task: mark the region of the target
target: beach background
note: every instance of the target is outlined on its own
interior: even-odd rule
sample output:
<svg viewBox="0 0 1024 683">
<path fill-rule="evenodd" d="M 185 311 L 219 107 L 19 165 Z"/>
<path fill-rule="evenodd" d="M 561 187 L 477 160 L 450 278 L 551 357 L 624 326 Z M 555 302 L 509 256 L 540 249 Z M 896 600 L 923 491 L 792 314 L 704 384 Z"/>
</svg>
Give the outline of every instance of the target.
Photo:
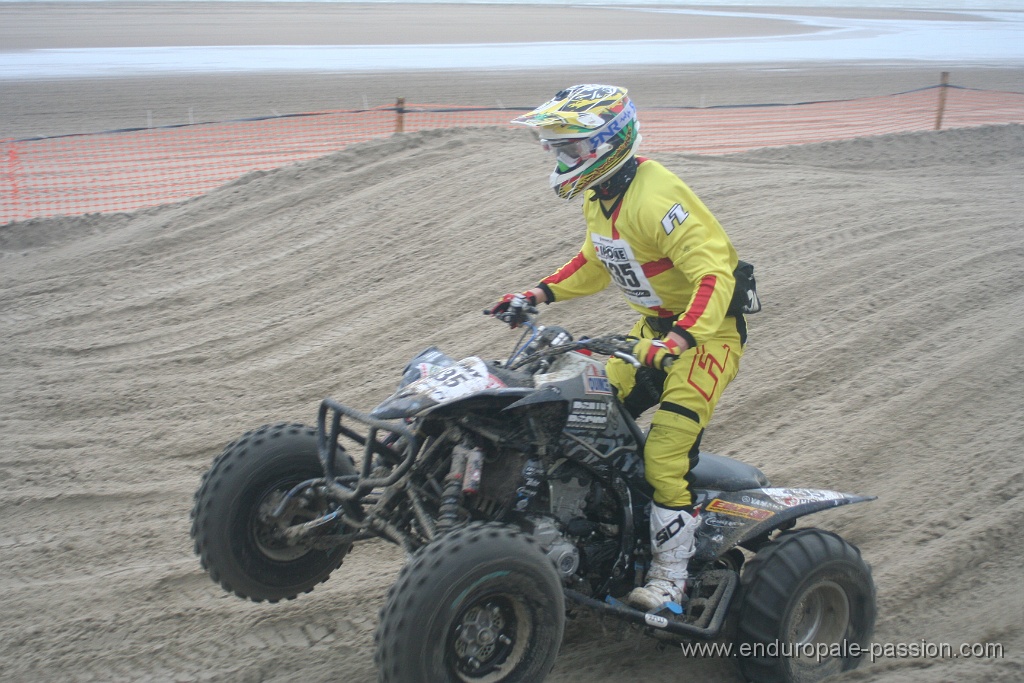
<svg viewBox="0 0 1024 683">
<path fill-rule="evenodd" d="M 0 227 L 0 477 L 0 679 L 18 681 L 374 681 L 373 636 L 379 606 L 405 558 L 386 543 L 360 543 L 328 583 L 286 605 L 255 605 L 225 594 L 200 570 L 188 536 L 191 496 L 214 455 L 241 432 L 272 421 L 312 422 L 324 395 L 367 410 L 390 393 L 407 358 L 433 343 L 456 356 L 500 357 L 514 337 L 479 311 L 502 293 L 529 286 L 573 256 L 583 236 L 578 204 L 559 202 L 547 187 L 548 163 L 525 131 L 464 129 L 401 134 L 270 172 L 253 173 L 193 200 L 129 213 L 29 220 Z M 1024 676 L 1021 516 L 1024 512 L 1024 285 L 1015 275 L 1024 257 L 1024 127 L 1005 125 L 766 149 L 726 156 L 658 155 L 693 187 L 725 226 L 743 259 L 755 262 L 766 310 L 750 319 L 751 339 L 739 377 L 724 397 L 703 445 L 763 468 L 775 485 L 830 488 L 880 496 L 878 501 L 818 515 L 807 522 L 838 532 L 860 547 L 879 584 L 877 644 L 951 643 L 958 657 L 883 658 L 841 678 L 848 681 L 1020 681 Z M 707 2 L 698 6 L 497 3 L 0 2 L 0 139 L 377 106 L 409 101 L 506 106 L 536 105 L 568 84 L 591 81 L 626 85 L 643 115 L 644 107 L 784 103 L 881 95 L 935 85 L 942 70 L 963 87 L 1024 92 L 1024 57 L 1014 40 L 1022 12 L 1007 0 L 827 4 L 806 0 L 805 7 Z M 732 661 L 690 659 L 637 633 L 585 615 L 570 622 L 551 681 L 739 681 Z M 611 291 L 545 309 L 546 321 L 587 335 L 628 329 L 633 315 Z M 998 656 L 962 657 L 964 644 L 999 644 Z M 897 50 L 889 36 L 932 36 Z M 942 30 L 963 38 L 942 52 Z"/>
<path fill-rule="evenodd" d="M 392 105 L 400 96 L 411 102 L 496 106 L 532 106 L 568 84 L 585 81 L 627 83 L 633 97 L 644 106 L 704 106 L 787 103 L 884 95 L 938 84 L 941 71 L 950 71 L 957 86 L 1020 92 L 1024 83 L 1024 12 L 1007 11 L 1015 0 L 935 0 L 949 7 L 983 5 L 985 10 L 872 8 L 863 0 L 839 0 L 853 7 L 837 7 L 815 0 L 813 9 L 764 3 L 742 6 L 720 0 L 718 5 L 677 6 L 655 2 L 630 6 L 543 4 L 280 2 L 0 2 L 0 139 L 55 135 L 295 113 Z"/>
</svg>

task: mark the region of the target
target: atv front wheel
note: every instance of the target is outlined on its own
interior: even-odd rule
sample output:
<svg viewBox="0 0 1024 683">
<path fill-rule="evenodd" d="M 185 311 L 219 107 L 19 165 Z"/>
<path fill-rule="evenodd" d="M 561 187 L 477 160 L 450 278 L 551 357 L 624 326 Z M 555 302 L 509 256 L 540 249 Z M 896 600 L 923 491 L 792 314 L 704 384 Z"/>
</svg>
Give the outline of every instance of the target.
<svg viewBox="0 0 1024 683">
<path fill-rule="evenodd" d="M 564 600 L 560 579 L 551 561 L 518 529 L 498 524 L 475 523 L 452 532 L 416 552 L 389 592 L 376 635 L 377 645 L 376 659 L 382 683 L 513 683 L 537 683 L 543 680 L 554 664 L 563 633 L 565 617 Z"/>
<path fill-rule="evenodd" d="M 227 591 L 257 602 L 291 599 L 323 582 L 341 563 L 350 546 L 346 545 L 323 550 L 301 545 L 289 545 L 282 539 L 278 529 L 267 521 L 267 517 L 289 490 L 304 481 L 324 476 L 318 455 L 315 429 L 297 424 L 266 425 L 244 435 L 227 446 L 204 476 L 193 503 L 191 535 L 203 568 Z M 295 505 L 289 524 L 305 523 L 327 511 L 322 501 L 308 500 Z M 354 474 L 354 466 L 343 456 L 335 465 L 336 475 Z"/>
<path fill-rule="evenodd" d="M 837 535 L 818 529 L 807 529 L 784 534 L 763 548 L 748 562 L 742 575 L 737 634 L 738 662 L 745 679 L 759 683 L 813 683 L 857 666 L 860 661 L 855 649 L 864 652 L 873 631 L 876 613 L 875 589 L 870 570 L 857 549 Z"/>
</svg>

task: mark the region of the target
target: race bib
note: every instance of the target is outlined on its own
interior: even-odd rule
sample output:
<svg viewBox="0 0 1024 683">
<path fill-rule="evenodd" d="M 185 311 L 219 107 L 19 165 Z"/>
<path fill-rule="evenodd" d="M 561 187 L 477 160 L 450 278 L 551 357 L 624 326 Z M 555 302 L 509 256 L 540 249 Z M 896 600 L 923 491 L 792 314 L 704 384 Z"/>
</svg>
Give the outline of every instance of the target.
<svg viewBox="0 0 1024 683">
<path fill-rule="evenodd" d="M 614 239 L 591 233 L 592 239 L 597 255 L 611 275 L 614 282 L 631 302 L 646 308 L 655 308 L 662 305 L 662 300 L 658 297 L 645 274 L 641 265 L 636 259 L 629 244 L 621 239 Z"/>
</svg>

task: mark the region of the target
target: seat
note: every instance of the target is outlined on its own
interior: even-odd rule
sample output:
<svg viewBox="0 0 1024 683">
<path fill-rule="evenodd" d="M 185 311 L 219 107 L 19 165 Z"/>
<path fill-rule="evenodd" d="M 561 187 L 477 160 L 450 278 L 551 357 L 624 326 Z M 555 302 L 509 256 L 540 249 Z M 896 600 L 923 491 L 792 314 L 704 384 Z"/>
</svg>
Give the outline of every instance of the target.
<svg viewBox="0 0 1024 683">
<path fill-rule="evenodd" d="M 694 486 L 698 488 L 730 492 L 769 486 L 769 480 L 758 468 L 734 459 L 709 453 L 701 452 L 697 464 L 691 471 Z"/>
</svg>

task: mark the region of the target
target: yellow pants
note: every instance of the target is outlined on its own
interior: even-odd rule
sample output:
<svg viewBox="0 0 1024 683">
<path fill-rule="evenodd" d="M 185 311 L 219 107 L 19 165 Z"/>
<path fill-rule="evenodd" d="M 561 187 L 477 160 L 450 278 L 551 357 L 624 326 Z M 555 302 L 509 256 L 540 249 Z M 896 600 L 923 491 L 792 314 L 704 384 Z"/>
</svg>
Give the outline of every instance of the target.
<svg viewBox="0 0 1024 683">
<path fill-rule="evenodd" d="M 654 489 L 654 502 L 662 507 L 681 508 L 693 504 L 687 476 L 701 435 L 711 418 L 721 394 L 738 372 L 743 347 L 735 318 L 729 317 L 716 337 L 695 348 L 689 349 L 677 359 L 667 372 L 660 398 L 660 405 L 653 417 L 644 449 L 645 472 L 646 480 Z M 636 369 L 622 360 L 613 358 L 607 362 L 606 372 L 621 401 L 627 401 L 637 384 Z M 634 326 L 629 335 L 639 338 L 662 338 L 666 335 L 657 332 L 642 318 Z"/>
</svg>

